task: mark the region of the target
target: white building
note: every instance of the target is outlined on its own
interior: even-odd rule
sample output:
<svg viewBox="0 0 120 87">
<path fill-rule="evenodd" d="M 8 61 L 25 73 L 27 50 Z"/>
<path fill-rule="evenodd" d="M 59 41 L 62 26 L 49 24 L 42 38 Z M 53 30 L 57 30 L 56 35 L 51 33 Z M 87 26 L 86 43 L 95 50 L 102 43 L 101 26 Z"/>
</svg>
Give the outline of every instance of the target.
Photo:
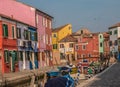
<svg viewBox="0 0 120 87">
<path fill-rule="evenodd" d="M 110 27 L 109 27 L 110 41 L 109 46 L 110 44 L 110 50 L 111 54 L 117 58 L 118 58 L 119 61 L 120 59 L 120 55 L 119 57 L 120 53 L 120 48 L 119 50 L 120 46 L 120 23 L 118 23 L 114 25 Z"/>
</svg>

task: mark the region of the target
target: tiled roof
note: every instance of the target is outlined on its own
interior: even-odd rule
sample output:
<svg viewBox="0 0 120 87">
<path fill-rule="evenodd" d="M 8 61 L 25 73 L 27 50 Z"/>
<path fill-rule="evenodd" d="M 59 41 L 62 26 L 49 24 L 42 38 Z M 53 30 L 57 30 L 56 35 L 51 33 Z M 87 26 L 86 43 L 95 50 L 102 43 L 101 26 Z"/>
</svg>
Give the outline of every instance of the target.
<svg viewBox="0 0 120 87">
<path fill-rule="evenodd" d="M 68 25 L 70 24 L 66 24 L 66 25 L 53 29 L 52 28 L 52 32 L 58 32 L 59 31 Z"/>
<path fill-rule="evenodd" d="M 77 42 L 77 39 L 72 36 L 73 35 L 69 35 L 67 36 L 58 42 Z"/>
<path fill-rule="evenodd" d="M 108 28 L 110 29 L 118 27 L 120 27 L 120 22 L 116 24 Z"/>
</svg>

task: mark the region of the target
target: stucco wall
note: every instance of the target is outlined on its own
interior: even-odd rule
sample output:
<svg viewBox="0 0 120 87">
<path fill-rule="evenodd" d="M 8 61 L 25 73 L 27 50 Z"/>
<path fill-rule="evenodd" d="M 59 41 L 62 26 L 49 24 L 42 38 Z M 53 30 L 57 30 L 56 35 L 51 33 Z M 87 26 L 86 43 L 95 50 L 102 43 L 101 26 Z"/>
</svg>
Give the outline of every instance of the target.
<svg viewBox="0 0 120 87">
<path fill-rule="evenodd" d="M 30 25 L 35 26 L 35 9 L 31 7 L 16 1 L 17 0 L 0 0 L 0 14 L 2 14 L 12 18 L 20 21 L 26 23 Z"/>
</svg>

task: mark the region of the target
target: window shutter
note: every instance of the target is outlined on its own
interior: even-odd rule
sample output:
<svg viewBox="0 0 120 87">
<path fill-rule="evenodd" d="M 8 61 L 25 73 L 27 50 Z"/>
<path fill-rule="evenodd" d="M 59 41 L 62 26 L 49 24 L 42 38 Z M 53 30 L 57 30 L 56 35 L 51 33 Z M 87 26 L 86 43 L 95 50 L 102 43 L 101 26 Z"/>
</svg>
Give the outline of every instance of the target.
<svg viewBox="0 0 120 87">
<path fill-rule="evenodd" d="M 3 35 L 4 37 L 8 37 L 8 25 L 7 24 L 3 24 Z"/>
<path fill-rule="evenodd" d="M 5 25 L 5 36 L 8 37 L 8 25 Z"/>
<path fill-rule="evenodd" d="M 4 59 L 6 63 L 9 62 L 9 51 L 5 50 L 4 53 Z"/>
<path fill-rule="evenodd" d="M 15 37 L 14 34 L 14 26 L 12 26 L 12 37 L 14 38 Z"/>
<path fill-rule="evenodd" d="M 23 61 L 23 52 L 21 51 L 19 51 L 19 56 L 21 61 Z"/>
<path fill-rule="evenodd" d="M 35 41 L 37 41 L 37 32 L 34 33 Z"/>
</svg>

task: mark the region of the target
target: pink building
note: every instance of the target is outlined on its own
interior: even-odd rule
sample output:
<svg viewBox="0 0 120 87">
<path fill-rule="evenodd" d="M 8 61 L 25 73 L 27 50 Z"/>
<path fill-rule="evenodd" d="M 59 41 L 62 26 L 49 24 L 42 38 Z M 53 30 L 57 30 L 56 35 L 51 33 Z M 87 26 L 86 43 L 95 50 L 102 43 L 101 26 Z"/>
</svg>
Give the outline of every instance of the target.
<svg viewBox="0 0 120 87">
<path fill-rule="evenodd" d="M 39 39 L 38 37 L 39 48 L 39 52 L 40 50 L 39 55 L 39 59 L 38 57 L 39 61 L 39 67 L 46 66 L 48 66 L 52 64 L 51 58 L 52 56 L 52 44 L 51 39 L 52 41 L 51 37 L 52 33 L 51 34 L 52 24 L 52 18 L 54 18 L 49 15 L 37 9 L 36 12 L 36 23 L 38 34 Z"/>
<path fill-rule="evenodd" d="M 0 0 L 0 14 L 3 14 L 13 19 L 18 20 L 22 22 L 30 25 L 35 27 L 35 8 L 32 7 L 19 2 L 16 1 L 18 0 Z"/>
</svg>

